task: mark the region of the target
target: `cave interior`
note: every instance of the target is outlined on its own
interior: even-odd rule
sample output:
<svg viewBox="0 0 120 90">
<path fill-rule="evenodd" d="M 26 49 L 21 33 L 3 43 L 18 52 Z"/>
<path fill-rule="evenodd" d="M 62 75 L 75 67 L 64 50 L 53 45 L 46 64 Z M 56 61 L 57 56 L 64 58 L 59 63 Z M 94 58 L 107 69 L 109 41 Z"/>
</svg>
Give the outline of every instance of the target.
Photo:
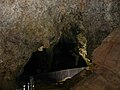
<svg viewBox="0 0 120 90">
<path fill-rule="evenodd" d="M 50 54 L 46 51 L 48 50 L 44 48 L 43 51 L 38 51 L 37 49 L 37 51 L 32 53 L 31 57 L 27 63 L 24 67 L 24 70 L 21 76 L 19 77 L 25 77 L 29 76 L 28 77 L 36 75 L 39 75 L 43 73 L 52 72 L 63 70 L 69 69 L 82 67 L 86 67 L 87 65 L 86 61 L 83 58 L 79 53 L 78 46 L 77 48 L 77 44 L 74 40 L 62 37 L 61 37 L 58 43 L 54 46 L 52 50 L 52 54 Z"/>
</svg>

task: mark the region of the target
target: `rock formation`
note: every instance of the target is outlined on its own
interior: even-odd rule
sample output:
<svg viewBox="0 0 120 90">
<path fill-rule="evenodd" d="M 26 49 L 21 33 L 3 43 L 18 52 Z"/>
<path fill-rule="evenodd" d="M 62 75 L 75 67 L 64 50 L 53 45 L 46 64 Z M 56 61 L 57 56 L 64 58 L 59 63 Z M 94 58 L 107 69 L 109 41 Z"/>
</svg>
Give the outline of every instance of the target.
<svg viewBox="0 0 120 90">
<path fill-rule="evenodd" d="M 93 61 L 95 62 L 96 66 L 94 73 L 93 73 L 87 77 L 88 78 L 82 80 L 70 89 L 73 90 L 120 90 L 120 71 L 119 73 L 120 66 L 120 62 L 119 64 L 120 60 L 120 28 L 118 29 L 111 34 L 106 38 L 104 39 L 102 43 L 98 48 L 94 50 L 93 55 Z"/>
<path fill-rule="evenodd" d="M 88 51 L 89 56 L 91 56 L 91 54 L 94 48 L 98 46 L 105 36 L 107 36 L 113 29 L 114 28 L 118 27 L 120 22 L 120 4 L 119 0 L 51 0 L 21 0 L 23 1 L 17 0 L 1 0 L 0 3 L 0 89 L 3 90 L 14 90 L 15 86 L 15 78 L 21 74 L 22 73 L 22 69 L 29 59 L 32 53 L 42 46 L 45 48 L 52 47 L 58 42 L 61 35 L 61 34 L 68 38 L 70 38 L 76 40 L 77 35 L 82 34 L 82 37 L 87 39 L 87 50 L 84 50 L 85 52 Z M 77 42 L 81 45 L 82 42 Z"/>
</svg>

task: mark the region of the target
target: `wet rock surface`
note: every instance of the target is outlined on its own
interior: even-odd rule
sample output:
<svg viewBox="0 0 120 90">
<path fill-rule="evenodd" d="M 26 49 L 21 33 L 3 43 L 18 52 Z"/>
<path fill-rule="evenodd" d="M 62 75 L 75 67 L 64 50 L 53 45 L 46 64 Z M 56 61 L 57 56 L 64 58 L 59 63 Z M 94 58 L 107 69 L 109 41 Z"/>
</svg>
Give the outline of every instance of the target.
<svg viewBox="0 0 120 90">
<path fill-rule="evenodd" d="M 110 32 L 114 30 L 113 28 L 115 28 L 119 26 L 120 19 L 120 12 L 119 4 L 120 4 L 119 0 L 88 0 L 90 1 L 84 0 L 35 0 L 24 0 L 20 1 L 16 0 L 1 0 L 0 3 L 0 89 L 3 90 L 14 90 L 15 84 L 15 78 L 21 74 L 23 70 L 22 69 L 24 66 L 28 61 L 32 53 L 37 50 L 40 46 L 44 46 L 44 48 L 47 48 L 56 44 L 61 36 L 61 34 L 65 37 L 70 38 L 74 40 L 76 40 L 77 35 L 82 34 L 81 38 L 85 38 L 88 42 L 87 50 L 90 57 L 94 48 L 98 46 L 98 45 Z M 83 42 L 78 42 L 80 47 L 85 45 L 86 41 L 82 45 L 81 43 Z"/>
</svg>

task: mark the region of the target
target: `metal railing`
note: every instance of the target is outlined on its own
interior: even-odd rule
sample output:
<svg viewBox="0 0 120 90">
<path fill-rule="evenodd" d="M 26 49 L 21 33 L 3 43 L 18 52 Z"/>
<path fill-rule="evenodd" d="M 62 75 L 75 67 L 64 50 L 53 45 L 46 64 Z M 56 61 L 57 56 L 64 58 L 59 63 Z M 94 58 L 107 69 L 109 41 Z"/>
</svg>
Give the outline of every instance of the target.
<svg viewBox="0 0 120 90">
<path fill-rule="evenodd" d="M 22 88 L 18 89 L 15 90 L 35 90 L 34 79 L 33 77 L 30 77 L 30 79 L 28 83 L 24 84 Z"/>
<path fill-rule="evenodd" d="M 40 83 L 41 80 L 44 84 L 44 82 L 48 82 L 48 81 L 52 83 L 55 81 L 55 82 L 59 82 L 64 80 L 65 79 L 69 77 L 71 78 L 78 73 L 85 69 L 85 67 L 79 67 L 81 68 L 76 68 L 63 70 L 52 72 L 45 73 L 31 76 L 30 77 L 28 76 L 23 77 L 18 80 L 23 80 L 26 82 L 23 82 L 22 87 L 21 89 L 15 89 L 18 90 L 35 90 L 35 83 Z"/>
</svg>

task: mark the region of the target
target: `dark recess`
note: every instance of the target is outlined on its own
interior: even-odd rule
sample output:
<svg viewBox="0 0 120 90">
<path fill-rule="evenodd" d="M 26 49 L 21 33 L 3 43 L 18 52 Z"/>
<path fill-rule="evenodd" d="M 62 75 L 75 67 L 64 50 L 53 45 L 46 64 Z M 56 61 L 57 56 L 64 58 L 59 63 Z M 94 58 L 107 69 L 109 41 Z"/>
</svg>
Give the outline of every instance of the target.
<svg viewBox="0 0 120 90">
<path fill-rule="evenodd" d="M 49 58 L 50 58 L 47 52 L 46 53 L 46 49 L 45 48 L 42 52 L 38 51 L 34 52 L 31 57 L 27 64 L 25 65 L 23 74 L 21 75 L 24 76 L 29 76 L 38 74 L 52 71 L 56 71 L 66 69 L 68 69 L 80 67 L 86 67 L 87 65 L 85 61 L 79 53 L 76 42 L 72 41 L 74 40 L 61 38 L 57 44 L 58 45 L 55 45 L 53 49 L 52 64 L 50 66 L 52 67 L 49 67 Z"/>
</svg>

